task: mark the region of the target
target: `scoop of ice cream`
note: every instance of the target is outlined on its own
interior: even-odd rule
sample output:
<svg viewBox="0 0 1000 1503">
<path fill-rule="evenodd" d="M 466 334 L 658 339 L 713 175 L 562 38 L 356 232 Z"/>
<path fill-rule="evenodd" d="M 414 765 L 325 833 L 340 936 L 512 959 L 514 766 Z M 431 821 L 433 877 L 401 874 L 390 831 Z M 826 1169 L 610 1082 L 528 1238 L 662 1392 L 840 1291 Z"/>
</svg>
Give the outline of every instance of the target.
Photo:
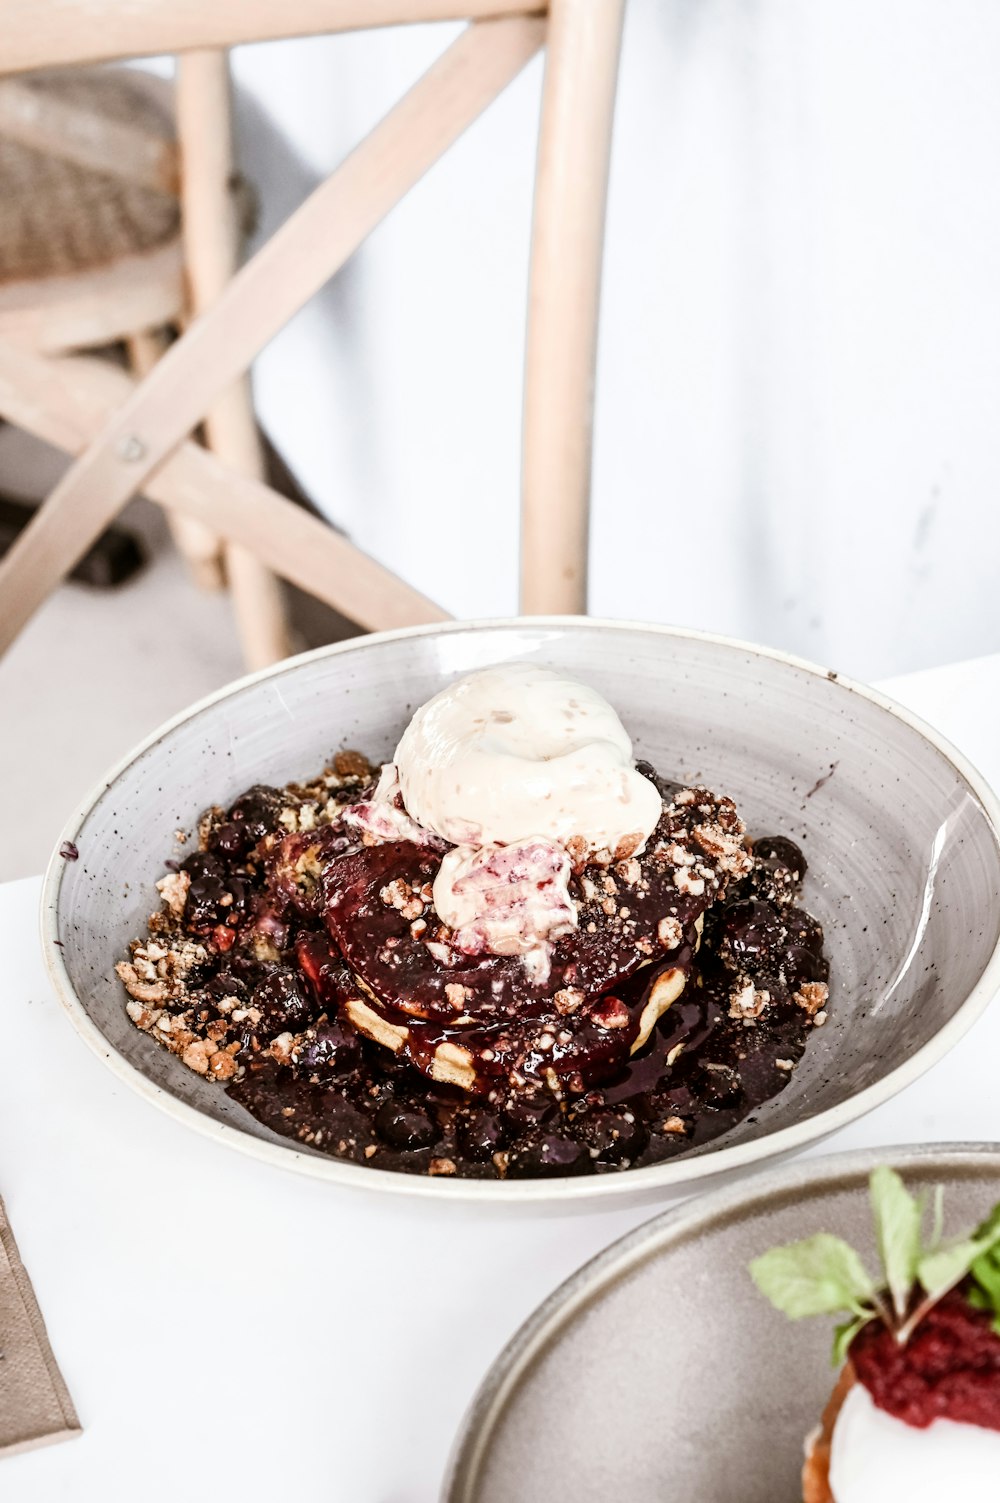
<svg viewBox="0 0 1000 1503">
<path fill-rule="evenodd" d="M 940 1418 L 924 1428 L 912 1426 L 876 1406 L 865 1385 L 856 1382 L 845 1398 L 834 1427 L 831 1446 L 829 1481 L 833 1503 L 886 1503 L 897 1498 L 910 1503 L 940 1503 L 946 1499 L 985 1498 L 993 1495 L 1000 1477 L 1000 1431 Z"/>
<path fill-rule="evenodd" d="M 455 845 L 505 845 L 538 836 L 568 847 L 576 858 L 604 850 L 620 857 L 640 851 L 661 817 L 661 800 L 655 786 L 635 770 L 630 739 L 613 708 L 595 690 L 559 672 L 529 663 L 512 663 L 481 670 L 452 683 L 417 710 L 398 744 L 394 758 L 406 812 L 426 829 Z"/>
</svg>

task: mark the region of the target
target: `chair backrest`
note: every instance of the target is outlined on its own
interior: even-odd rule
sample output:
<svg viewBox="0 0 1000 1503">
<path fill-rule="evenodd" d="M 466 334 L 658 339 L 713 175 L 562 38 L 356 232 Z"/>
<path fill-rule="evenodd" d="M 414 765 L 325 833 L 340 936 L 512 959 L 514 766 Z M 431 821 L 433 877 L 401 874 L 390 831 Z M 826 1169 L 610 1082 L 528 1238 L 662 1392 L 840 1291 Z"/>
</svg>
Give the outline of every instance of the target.
<svg viewBox="0 0 1000 1503">
<path fill-rule="evenodd" d="M 58 523 L 69 523 L 73 548 L 84 547 L 188 435 L 263 347 L 348 258 L 372 229 L 547 41 L 548 46 L 538 158 L 526 359 L 522 512 L 522 606 L 528 613 L 585 611 L 592 396 L 608 155 L 624 0 L 553 0 L 545 8 L 520 0 L 329 0 L 205 0 L 193 7 L 171 0 L 97 0 L 83 8 L 74 0 L 0 0 L 5 73 L 168 52 L 180 54 L 270 38 L 436 20 L 471 19 L 457 41 L 223 289 L 90 444 L 49 499 L 34 529 L 34 579 L 19 584 L 17 605 L 0 631 L 0 650 L 51 587 Z"/>
<path fill-rule="evenodd" d="M 180 235 L 179 170 L 168 85 L 144 71 L 87 67 L 0 79 L 0 336 L 51 354 L 115 341 L 134 331 L 174 321 L 184 304 Z"/>
</svg>

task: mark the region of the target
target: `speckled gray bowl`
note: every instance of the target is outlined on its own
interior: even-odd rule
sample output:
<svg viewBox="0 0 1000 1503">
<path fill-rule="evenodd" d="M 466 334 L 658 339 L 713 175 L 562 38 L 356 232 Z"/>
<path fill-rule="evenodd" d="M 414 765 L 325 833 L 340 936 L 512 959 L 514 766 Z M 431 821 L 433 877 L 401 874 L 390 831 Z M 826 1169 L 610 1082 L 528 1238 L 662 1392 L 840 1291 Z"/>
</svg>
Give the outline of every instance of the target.
<svg viewBox="0 0 1000 1503">
<path fill-rule="evenodd" d="M 934 732 L 884 697 L 781 654 L 695 633 L 577 619 L 533 619 L 431 628 L 366 637 L 301 657 L 232 685 L 164 726 L 118 767 L 73 817 L 61 837 L 78 845 L 79 861 L 51 860 L 44 889 L 42 919 L 45 955 L 58 992 L 82 1035 L 123 1079 L 175 1116 L 257 1156 L 339 1182 L 417 1194 L 502 1202 L 594 1199 L 682 1186 L 804 1146 L 881 1103 L 924 1071 L 958 1039 L 1000 986 L 1000 856 L 997 799 L 970 766 Z M 340 1162 L 277 1136 L 129 1025 L 113 965 L 143 928 L 178 827 L 190 828 L 208 803 L 227 803 L 253 782 L 283 783 L 318 770 L 336 747 L 357 746 L 375 758 L 388 756 L 412 709 L 456 675 L 498 661 L 529 658 L 564 668 L 593 684 L 617 707 L 641 754 L 671 777 L 704 783 L 735 797 L 752 833 L 784 833 L 803 843 L 810 865 L 804 899 L 826 927 L 833 977 L 829 1024 L 815 1035 L 788 1088 L 758 1114 L 706 1148 L 659 1166 L 582 1179 L 495 1183 L 409 1176 Z"/>
<path fill-rule="evenodd" d="M 823 1231 L 837 1232 L 858 1248 L 872 1272 L 878 1267 L 867 1192 L 868 1174 L 879 1163 L 893 1163 L 913 1188 L 944 1186 L 947 1236 L 973 1225 L 1000 1199 L 1000 1149 L 995 1145 L 950 1145 L 945 1148 L 867 1150 L 756 1178 L 751 1185 L 707 1196 L 656 1218 L 615 1243 L 560 1287 L 523 1326 L 488 1373 L 464 1423 L 443 1495 L 445 1503 L 795 1503 L 800 1499 L 803 1438 L 817 1424 L 833 1384 L 830 1356 L 833 1320 L 788 1321 L 758 1294 L 746 1270 L 750 1260 L 772 1246 Z"/>
</svg>

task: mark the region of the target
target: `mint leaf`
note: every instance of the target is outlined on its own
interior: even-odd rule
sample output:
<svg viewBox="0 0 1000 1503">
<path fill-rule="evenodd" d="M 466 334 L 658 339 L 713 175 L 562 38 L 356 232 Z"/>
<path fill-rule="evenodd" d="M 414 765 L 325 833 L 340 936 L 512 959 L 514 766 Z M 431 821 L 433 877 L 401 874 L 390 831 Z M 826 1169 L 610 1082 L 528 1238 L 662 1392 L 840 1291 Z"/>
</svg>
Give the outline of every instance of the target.
<svg viewBox="0 0 1000 1503">
<path fill-rule="evenodd" d="M 969 1294 L 970 1303 L 993 1313 L 992 1330 L 1000 1335 L 1000 1246 L 995 1245 L 990 1251 L 982 1254 L 973 1263 L 970 1271 L 975 1284 Z"/>
<path fill-rule="evenodd" d="M 793 1319 L 846 1311 L 858 1316 L 870 1313 L 864 1308 L 876 1291 L 856 1251 L 840 1238 L 822 1233 L 808 1239 L 771 1250 L 750 1263 L 750 1272 L 759 1290 L 780 1310 Z"/>
<path fill-rule="evenodd" d="M 1000 1243 L 1000 1205 L 998 1205 L 971 1237 L 947 1244 L 921 1258 L 918 1267 L 918 1279 L 929 1296 L 938 1298 L 959 1283 L 971 1270 L 975 1261 Z"/>
<path fill-rule="evenodd" d="M 838 1325 L 835 1329 L 832 1354 L 832 1365 L 836 1368 L 842 1366 L 847 1357 L 849 1348 L 851 1343 L 860 1330 L 874 1318 L 874 1314 L 862 1314 L 848 1322 Z"/>
<path fill-rule="evenodd" d="M 879 1252 L 897 1318 L 902 1319 L 908 1306 L 921 1254 L 921 1228 L 925 1202 L 910 1195 L 898 1173 L 887 1166 L 880 1166 L 870 1176 L 870 1194 Z"/>
<path fill-rule="evenodd" d="M 972 1276 L 988 1296 L 994 1308 L 1000 1313 L 1000 1249 L 995 1248 L 979 1256 L 973 1264 L 971 1270 Z"/>
<path fill-rule="evenodd" d="M 918 1266 L 918 1279 L 928 1295 L 937 1298 L 947 1292 L 964 1278 L 982 1249 L 974 1239 L 966 1239 L 942 1247 L 935 1252 L 922 1256 Z"/>
</svg>

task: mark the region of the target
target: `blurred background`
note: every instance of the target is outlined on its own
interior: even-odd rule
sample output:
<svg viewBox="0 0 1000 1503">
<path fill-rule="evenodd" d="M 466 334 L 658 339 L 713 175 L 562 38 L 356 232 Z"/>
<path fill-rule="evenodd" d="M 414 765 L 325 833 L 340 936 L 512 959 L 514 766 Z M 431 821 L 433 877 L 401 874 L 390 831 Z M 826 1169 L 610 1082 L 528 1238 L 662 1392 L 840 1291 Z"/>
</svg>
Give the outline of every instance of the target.
<svg viewBox="0 0 1000 1503">
<path fill-rule="evenodd" d="M 1000 474 L 1000 190 L 1000 6 L 982 0 L 628 0 L 612 154 L 596 397 L 590 608 L 593 614 L 685 624 L 774 644 L 864 679 L 880 678 L 1000 650 L 997 566 Z M 516 611 L 520 409 L 532 186 L 542 62 L 538 57 L 257 361 L 253 384 L 261 424 L 310 499 L 357 543 L 459 617 Z M 139 501 L 124 521 L 146 539 L 147 567 L 115 592 L 68 584 L 46 605 L 1 664 L 0 879 L 38 870 L 66 813 L 105 766 L 168 714 L 243 671 L 226 598 L 194 591 L 154 509 Z M 341 159 L 461 28 L 425 26 L 242 47 L 233 53 L 239 159 L 259 199 L 258 244 Z M 41 495 L 62 463 L 10 429 L 0 429 L 0 489 Z M 301 602 L 294 615 L 299 645 L 333 639 L 353 628 Z"/>
</svg>

